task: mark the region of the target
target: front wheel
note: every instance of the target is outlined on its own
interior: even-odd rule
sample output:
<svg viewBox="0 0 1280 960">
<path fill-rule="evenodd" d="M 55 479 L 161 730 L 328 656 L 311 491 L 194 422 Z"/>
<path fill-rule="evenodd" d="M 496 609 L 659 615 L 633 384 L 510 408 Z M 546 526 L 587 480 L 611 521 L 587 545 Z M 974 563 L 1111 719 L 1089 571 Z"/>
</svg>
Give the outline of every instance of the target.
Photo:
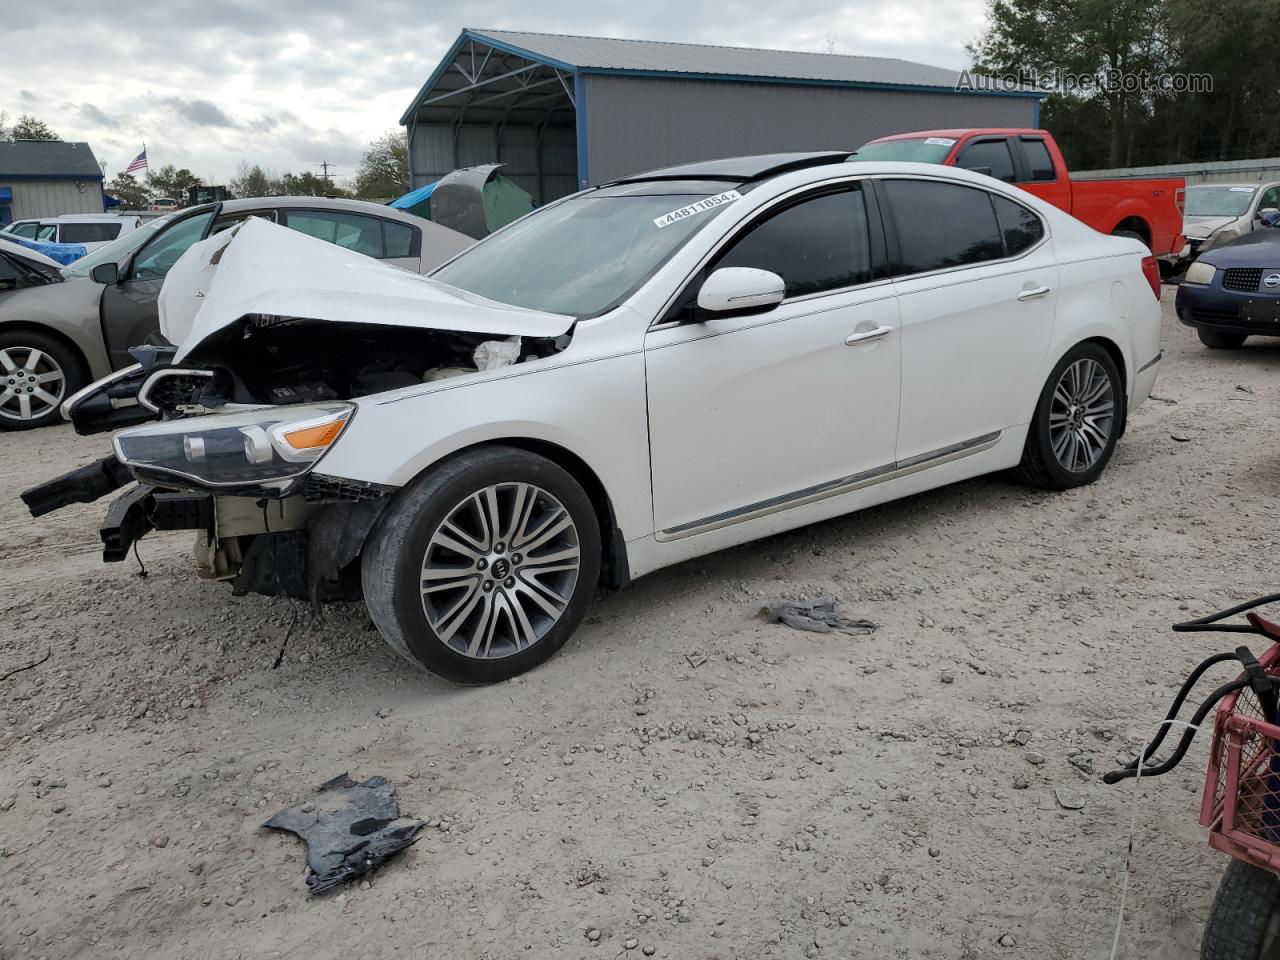
<svg viewBox="0 0 1280 960">
<path fill-rule="evenodd" d="M 1233 859 L 1224 873 L 1213 902 L 1201 947 L 1201 960 L 1277 960 L 1280 956 L 1280 877 L 1257 866 Z"/>
<path fill-rule="evenodd" d="M 362 583 L 370 616 L 389 645 L 411 663 L 458 683 L 487 683 L 512 678 L 547 659 L 567 641 L 584 615 L 598 581 L 601 558 L 600 533 L 595 511 L 583 488 L 569 473 L 548 459 L 515 447 L 495 446 L 465 452 L 428 472 L 400 493 L 379 520 L 362 557 Z"/>
<path fill-rule="evenodd" d="M 1123 422 L 1125 395 L 1119 372 L 1109 353 L 1097 343 L 1078 344 L 1057 363 L 1044 386 L 1029 428 L 1018 472 L 1025 481 L 1045 489 L 1063 490 L 1092 483 L 1100 476 L 1112 456 Z"/>
<path fill-rule="evenodd" d="M 1211 330 L 1203 328 L 1197 328 L 1197 334 L 1203 345 L 1212 349 L 1236 349 L 1242 347 L 1247 338 L 1246 334 L 1231 333 Z"/>
<path fill-rule="evenodd" d="M 60 404 L 84 385 L 85 379 L 79 360 L 73 351 L 51 336 L 26 330 L 0 333 L 0 430 L 27 430 L 62 422 Z"/>
</svg>

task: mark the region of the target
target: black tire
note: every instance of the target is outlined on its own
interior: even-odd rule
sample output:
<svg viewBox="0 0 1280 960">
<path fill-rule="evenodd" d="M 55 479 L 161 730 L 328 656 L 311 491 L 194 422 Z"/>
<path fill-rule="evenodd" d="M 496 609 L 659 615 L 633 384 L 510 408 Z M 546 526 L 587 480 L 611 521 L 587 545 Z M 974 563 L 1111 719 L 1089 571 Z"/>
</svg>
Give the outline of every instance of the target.
<svg viewBox="0 0 1280 960">
<path fill-rule="evenodd" d="M 1213 902 L 1201 946 L 1200 960 L 1274 960 L 1280 956 L 1280 877 L 1262 868 L 1233 859 L 1225 870 Z"/>
<path fill-rule="evenodd" d="M 1017 472 L 1021 479 L 1032 485 L 1051 490 L 1064 490 L 1092 483 L 1100 476 L 1111 458 L 1116 443 L 1122 431 L 1126 412 L 1126 396 L 1124 384 L 1110 354 L 1097 343 L 1087 342 L 1079 344 L 1066 353 L 1054 367 L 1042 391 L 1029 427 L 1022 457 Z M 1107 440 L 1097 459 L 1083 470 L 1068 469 L 1055 455 L 1050 434 L 1050 410 L 1055 390 L 1068 367 L 1085 358 L 1099 364 L 1110 381 L 1114 406 Z"/>
<path fill-rule="evenodd" d="M 568 639 L 582 620 L 599 580 L 601 553 L 599 525 L 591 501 L 578 482 L 564 469 L 544 457 L 510 446 L 491 446 L 468 451 L 438 465 L 406 487 L 384 511 L 367 543 L 362 558 L 363 591 L 370 616 L 387 643 L 406 660 L 421 668 L 457 683 L 484 684 L 510 679 L 549 659 Z M 469 496 L 493 484 L 531 483 L 555 498 L 569 515 L 576 530 L 579 566 L 568 602 L 560 616 L 538 640 L 505 656 L 483 659 L 461 653 L 441 639 L 427 617 L 421 590 L 424 558 L 437 527 Z"/>
<path fill-rule="evenodd" d="M 82 362 L 77 353 L 52 336 L 43 333 L 23 329 L 12 331 L 0 330 L 0 350 L 11 356 L 27 356 L 30 350 L 40 351 L 44 356 L 38 369 L 40 375 L 50 372 L 52 363 L 63 376 L 56 402 L 51 406 L 35 397 L 41 408 L 39 414 L 23 419 L 16 395 L 11 395 L 0 404 L 0 430 L 15 431 L 34 429 L 64 422 L 60 413 L 60 404 L 87 384 L 87 376 Z M 0 398 L 8 390 L 23 389 L 21 383 L 16 383 L 16 372 L 0 368 Z M 43 387 L 48 384 L 33 384 L 29 388 Z"/>
<path fill-rule="evenodd" d="M 1136 231 L 1127 229 L 1118 229 L 1113 231 L 1112 236 L 1121 237 L 1137 240 L 1147 247 L 1150 253 L 1150 245 L 1144 236 L 1140 233 Z"/>
<path fill-rule="evenodd" d="M 1211 349 L 1237 349 L 1244 345 L 1248 334 L 1231 333 L 1201 328 L 1197 328 L 1197 334 L 1202 344 Z"/>
</svg>

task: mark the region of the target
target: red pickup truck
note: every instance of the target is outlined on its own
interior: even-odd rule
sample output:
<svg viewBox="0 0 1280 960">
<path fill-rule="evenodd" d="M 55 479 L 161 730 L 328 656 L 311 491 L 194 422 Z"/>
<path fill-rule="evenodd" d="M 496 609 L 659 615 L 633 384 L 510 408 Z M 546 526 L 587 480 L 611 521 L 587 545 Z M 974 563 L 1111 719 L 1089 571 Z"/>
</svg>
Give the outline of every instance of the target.
<svg viewBox="0 0 1280 960">
<path fill-rule="evenodd" d="M 1140 238 L 1157 257 L 1178 256 L 1185 243 L 1182 232 L 1185 185 L 1183 178 L 1152 178 L 1077 180 L 1070 177 L 1062 155 L 1052 135 L 1045 130 L 1000 128 L 925 131 L 901 134 L 870 141 L 857 151 L 854 159 L 915 161 L 951 165 L 980 172 L 1016 185 L 1062 209 L 1102 233 Z"/>
</svg>

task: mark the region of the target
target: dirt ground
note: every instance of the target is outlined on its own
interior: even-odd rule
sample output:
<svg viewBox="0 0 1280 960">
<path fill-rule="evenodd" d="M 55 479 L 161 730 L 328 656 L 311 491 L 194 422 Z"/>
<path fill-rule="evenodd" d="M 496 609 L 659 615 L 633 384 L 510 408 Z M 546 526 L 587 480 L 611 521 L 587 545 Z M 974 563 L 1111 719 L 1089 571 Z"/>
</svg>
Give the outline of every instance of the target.
<svg viewBox="0 0 1280 960">
<path fill-rule="evenodd" d="M 1168 624 L 1278 587 L 1274 557 L 1280 453 L 1280 341 L 1251 341 L 1242 352 L 1209 351 L 1172 319 L 1172 289 L 1165 289 L 1166 355 L 1154 399 L 1136 412 L 1101 482 L 1066 495 L 1030 491 L 997 476 L 965 483 L 666 570 L 600 600 L 573 641 L 550 663 L 512 684 L 460 689 L 413 672 L 379 641 L 360 605 L 331 607 L 316 626 L 303 614 L 280 669 L 271 669 L 295 606 L 195 580 L 186 533 L 143 540 L 144 579 L 134 563 L 99 563 L 100 503 L 32 521 L 16 498 L 20 489 L 101 455 L 106 445 L 59 428 L 0 439 L 0 674 L 53 652 L 49 660 L 0 684 L 0 957 L 359 957 L 538 958 L 650 956 L 691 960 L 768 957 L 1102 958 L 1110 954 L 1134 791 L 1097 780 L 1148 736 L 1180 679 L 1220 638 L 1170 633 Z M 1196 821 L 1205 744 L 1181 770 L 1143 787 L 1121 957 L 1194 957 L 1223 859 L 1208 850 Z M 324 898 L 306 899 L 303 844 L 258 825 L 340 772 L 393 780 L 403 812 L 430 821 L 417 845 L 363 882 Z M 764 599 L 835 594 L 846 614 L 882 624 L 873 636 L 803 634 L 753 617 Z"/>
</svg>

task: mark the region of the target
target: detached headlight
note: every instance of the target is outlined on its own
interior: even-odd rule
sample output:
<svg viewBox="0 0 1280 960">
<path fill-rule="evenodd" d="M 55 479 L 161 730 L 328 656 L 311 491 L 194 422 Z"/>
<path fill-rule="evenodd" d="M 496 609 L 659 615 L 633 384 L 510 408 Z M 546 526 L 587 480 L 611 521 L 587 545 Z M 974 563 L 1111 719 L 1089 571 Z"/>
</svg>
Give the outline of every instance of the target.
<svg viewBox="0 0 1280 960">
<path fill-rule="evenodd" d="M 309 471 L 339 437 L 352 416 L 354 405 L 342 403 L 260 408 L 232 414 L 203 416 L 123 430 L 113 440 L 117 458 L 143 476 L 162 478 L 182 478 L 203 486 L 222 487 L 272 485 L 295 478 Z"/>
<path fill-rule="evenodd" d="M 1212 283 L 1216 274 L 1216 267 L 1199 260 L 1189 266 L 1184 277 L 1184 282 L 1190 284 L 1207 285 Z"/>
</svg>

